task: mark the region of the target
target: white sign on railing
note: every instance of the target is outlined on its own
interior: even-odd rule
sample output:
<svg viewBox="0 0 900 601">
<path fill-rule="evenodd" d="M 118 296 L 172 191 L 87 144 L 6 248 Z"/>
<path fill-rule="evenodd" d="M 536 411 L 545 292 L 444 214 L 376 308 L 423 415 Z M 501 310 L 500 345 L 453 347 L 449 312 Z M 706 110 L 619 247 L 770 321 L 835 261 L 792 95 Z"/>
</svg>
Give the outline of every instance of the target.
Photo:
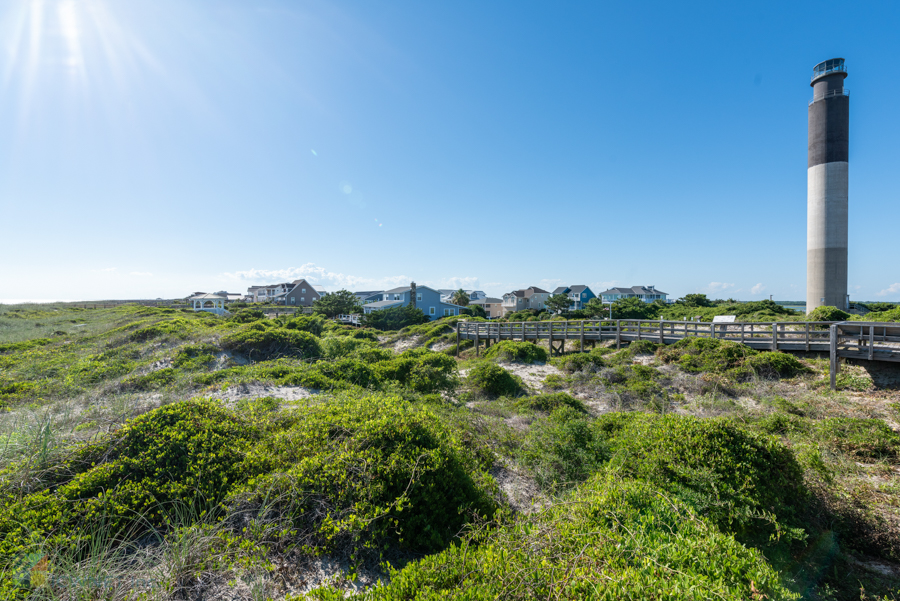
<svg viewBox="0 0 900 601">
<path fill-rule="evenodd" d="M 713 324 L 722 323 L 734 323 L 736 320 L 736 315 L 721 315 L 717 316 L 714 316 L 712 322 Z"/>
</svg>

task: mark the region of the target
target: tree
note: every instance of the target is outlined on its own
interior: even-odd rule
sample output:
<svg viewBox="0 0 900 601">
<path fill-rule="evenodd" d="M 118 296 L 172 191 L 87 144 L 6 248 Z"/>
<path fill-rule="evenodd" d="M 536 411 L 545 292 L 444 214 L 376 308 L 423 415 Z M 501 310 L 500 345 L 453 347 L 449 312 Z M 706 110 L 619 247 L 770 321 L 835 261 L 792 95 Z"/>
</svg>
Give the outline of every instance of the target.
<svg viewBox="0 0 900 601">
<path fill-rule="evenodd" d="M 588 315 L 595 317 L 609 317 L 609 305 L 603 303 L 599 297 L 595 297 L 588 301 L 584 308 Z"/>
<path fill-rule="evenodd" d="M 451 303 L 461 306 L 468 306 L 470 301 L 468 294 L 462 289 L 458 289 L 451 297 Z"/>
<path fill-rule="evenodd" d="M 676 301 L 677 304 L 681 304 L 690 307 L 710 307 L 715 306 L 713 302 L 707 298 L 705 294 L 696 293 L 694 294 L 688 294 Z"/>
<path fill-rule="evenodd" d="M 654 305 L 646 303 L 635 297 L 617 299 L 612 305 L 613 319 L 653 319 L 659 316 L 659 308 Z"/>
<path fill-rule="evenodd" d="M 364 315 L 362 320 L 364 326 L 378 329 L 383 331 L 390 330 L 398 330 L 411 325 L 417 325 L 429 321 L 429 318 L 419 309 L 410 305 L 406 305 L 399 307 L 393 307 L 381 310 L 376 310 Z"/>
<path fill-rule="evenodd" d="M 557 294 L 548 298 L 545 302 L 545 304 L 548 310 L 553 313 L 560 313 L 566 310 L 571 306 L 571 302 L 567 295 L 563 294 Z"/>
<path fill-rule="evenodd" d="M 342 314 L 361 313 L 361 307 L 358 299 L 353 293 L 343 289 L 334 293 L 325 295 L 314 301 L 312 307 L 314 312 L 325 315 L 326 317 L 331 318 Z"/>
<path fill-rule="evenodd" d="M 471 305 L 460 311 L 475 317 L 488 318 L 484 307 L 479 304 Z"/>
</svg>

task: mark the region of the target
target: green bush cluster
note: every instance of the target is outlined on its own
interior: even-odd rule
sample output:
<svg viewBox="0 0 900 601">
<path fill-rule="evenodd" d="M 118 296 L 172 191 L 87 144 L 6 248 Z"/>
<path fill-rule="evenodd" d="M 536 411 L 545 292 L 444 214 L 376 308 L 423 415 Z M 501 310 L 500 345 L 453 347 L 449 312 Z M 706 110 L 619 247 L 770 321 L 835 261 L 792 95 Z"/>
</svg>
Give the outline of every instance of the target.
<svg viewBox="0 0 900 601">
<path fill-rule="evenodd" d="M 312 534 L 305 547 L 331 551 L 339 544 L 370 548 L 387 539 L 419 552 L 443 549 L 475 514 L 486 518 L 494 514 L 493 488 L 481 465 L 429 410 L 389 396 L 349 396 L 341 401 L 310 407 L 292 427 L 267 440 L 251 454 L 249 472 L 266 474 L 246 482 L 243 488 L 250 504 L 276 499 L 269 511 L 276 511 L 296 529 Z"/>
<path fill-rule="evenodd" d="M 585 480 L 599 469 L 609 458 L 607 445 L 601 434 L 585 416 L 583 408 L 579 408 L 563 403 L 552 410 L 548 418 L 533 423 L 520 452 L 521 462 L 531 469 L 539 485 L 546 489 L 553 491 L 570 487 Z"/>
<path fill-rule="evenodd" d="M 447 355 L 430 351 L 426 349 L 414 349 L 405 352 L 390 360 L 377 363 L 373 367 L 381 380 L 392 380 L 421 393 L 431 393 L 452 390 L 458 383 L 458 378 L 455 360 Z"/>
<path fill-rule="evenodd" d="M 196 386 L 208 386 L 214 384 L 233 384 L 260 381 L 266 381 L 281 385 L 300 386 L 321 390 L 343 389 L 352 386 L 374 388 L 386 385 L 400 385 L 421 393 L 433 393 L 453 390 L 458 384 L 458 375 L 455 360 L 444 354 L 416 348 L 396 356 L 389 350 L 362 346 L 349 355 L 336 357 L 332 360 L 321 360 L 313 363 L 285 358 L 193 375 L 192 380 Z M 329 339 L 322 344 L 327 348 Z"/>
<path fill-rule="evenodd" d="M 325 328 L 326 321 L 321 315 L 298 315 L 287 321 L 284 325 L 285 329 L 297 330 L 307 332 L 320 338 Z"/>
<path fill-rule="evenodd" d="M 0 556 L 11 557 L 40 547 L 77 546 L 100 528 L 119 540 L 136 540 L 146 531 L 166 532 L 174 515 L 234 512 L 278 522 L 277 536 L 308 551 L 382 549 L 387 542 L 418 551 L 442 550 L 475 515 L 489 519 L 495 511 L 494 488 L 483 464 L 427 408 L 385 395 L 347 396 L 272 418 L 273 399 L 243 403 L 233 412 L 210 400 L 183 401 L 148 412 L 120 430 L 77 449 L 44 474 L 39 486 L 0 490 Z"/>
<path fill-rule="evenodd" d="M 528 342 L 500 341 L 487 349 L 484 354 L 484 359 L 492 359 L 531 364 L 539 362 L 544 364 L 548 358 L 546 350 L 539 346 Z"/>
<path fill-rule="evenodd" d="M 0 344 L 0 354 L 16 352 L 21 352 L 52 344 L 53 339 L 40 338 L 12 343 Z"/>
<path fill-rule="evenodd" d="M 144 375 L 130 377 L 123 380 L 120 387 L 123 391 L 148 391 L 160 389 L 170 385 L 175 382 L 178 373 L 176 369 L 169 367 L 159 369 Z"/>
<path fill-rule="evenodd" d="M 597 419 L 597 427 L 603 432 L 614 456 L 610 469 L 648 482 L 678 496 L 724 530 L 735 534 L 742 540 L 758 544 L 767 542 L 771 534 L 799 523 L 798 510 L 809 496 L 803 481 L 803 471 L 790 450 L 773 438 L 751 433 L 726 420 L 671 415 L 661 416 L 634 413 L 630 414 L 607 414 Z"/>
<path fill-rule="evenodd" d="M 222 337 L 221 342 L 222 347 L 242 354 L 255 361 L 264 361 L 282 357 L 316 358 L 322 355 L 321 346 L 317 337 L 305 331 L 275 328 L 256 327 L 252 324 Z"/>
<path fill-rule="evenodd" d="M 830 322 L 845 321 L 849 319 L 852 315 L 833 306 L 825 306 L 823 305 L 816 308 L 807 315 L 807 319 L 810 321 L 823 321 Z"/>
<path fill-rule="evenodd" d="M 130 334 L 129 339 L 134 342 L 143 342 L 159 338 L 184 338 L 194 331 L 194 323 L 184 318 L 174 318 L 165 320 L 137 329 Z"/>
<path fill-rule="evenodd" d="M 523 392 L 524 384 L 521 379 L 495 363 L 487 361 L 479 361 L 468 373 L 466 379 L 467 384 L 474 389 L 490 396 L 517 396 Z"/>
<path fill-rule="evenodd" d="M 786 353 L 765 351 L 761 352 L 736 342 L 728 341 L 715 338 L 700 338 L 690 337 L 681 340 L 672 345 L 660 348 L 656 354 L 664 363 L 677 363 L 681 369 L 689 372 L 722 374 L 739 381 L 746 380 L 755 375 L 767 378 L 786 378 L 809 372 L 809 368 L 792 355 Z"/>
<path fill-rule="evenodd" d="M 877 419 L 845 418 L 829 418 L 817 422 L 816 426 L 826 444 L 847 454 L 856 459 L 865 461 L 872 460 L 887 460 L 895 463 L 900 457 L 900 435 L 889 427 L 884 421 Z"/>
<path fill-rule="evenodd" d="M 752 599 L 798 599 L 781 584 L 779 577 L 758 551 L 745 547 L 695 513 L 686 504 L 647 483 L 598 476 L 581 487 L 572 500 L 464 544 L 456 544 L 440 554 L 426 557 L 390 573 L 388 583 L 357 596 L 373 600 L 441 599 L 467 601 L 548 599 L 553 598 L 594 600 L 645 599 L 746 601 Z M 338 599 L 339 590 L 321 591 L 319 599 Z"/>
<path fill-rule="evenodd" d="M 574 353 L 555 358 L 551 361 L 554 365 L 564 372 L 571 373 L 582 371 L 586 368 L 594 370 L 601 368 L 605 365 L 603 357 L 613 352 L 613 350 L 605 347 L 597 347 L 586 353 Z"/>
<path fill-rule="evenodd" d="M 561 393 L 549 393 L 529 396 L 519 399 L 517 404 L 521 407 L 539 411 L 550 412 L 562 406 L 567 406 L 581 413 L 587 413 L 587 409 L 584 403 L 568 394 L 559 392 Z"/>
<path fill-rule="evenodd" d="M 172 359 L 172 363 L 173 367 L 188 371 L 191 371 L 205 368 L 216 359 L 215 355 L 219 352 L 219 348 L 211 344 L 201 343 L 203 344 L 191 344 L 185 345 L 177 350 Z"/>
<path fill-rule="evenodd" d="M 379 310 L 375 310 L 370 313 L 363 315 L 364 326 L 384 331 L 389 330 L 399 330 L 405 327 L 428 322 L 429 318 L 419 309 L 410 305 Z"/>
<path fill-rule="evenodd" d="M 266 315 L 262 310 L 254 308 L 244 308 L 232 314 L 228 319 L 232 322 L 241 324 L 250 323 L 266 319 Z"/>
<path fill-rule="evenodd" d="M 895 305 L 893 309 L 889 309 L 881 311 L 876 311 L 868 313 L 862 316 L 854 316 L 856 319 L 864 321 L 887 322 L 900 322 L 900 305 Z"/>
</svg>

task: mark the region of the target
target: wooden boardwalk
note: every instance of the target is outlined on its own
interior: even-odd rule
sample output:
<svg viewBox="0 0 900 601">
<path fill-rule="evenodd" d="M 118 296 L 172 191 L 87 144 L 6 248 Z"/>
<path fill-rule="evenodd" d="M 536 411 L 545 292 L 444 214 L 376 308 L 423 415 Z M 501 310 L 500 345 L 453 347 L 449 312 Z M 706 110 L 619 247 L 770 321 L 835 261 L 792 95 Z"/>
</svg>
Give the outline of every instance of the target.
<svg viewBox="0 0 900 601">
<path fill-rule="evenodd" d="M 688 337 L 716 338 L 740 343 L 759 350 L 782 351 L 828 352 L 831 359 L 831 385 L 834 390 L 840 357 L 873 361 L 900 361 L 900 324 L 885 322 L 765 322 L 719 323 L 654 320 L 588 320 L 584 321 L 480 322 L 459 321 L 457 328 L 457 357 L 461 340 L 473 340 L 477 356 L 482 342 L 487 346 L 502 340 L 537 342 L 545 340 L 549 343 L 551 355 L 565 352 L 565 341 L 578 341 L 580 350 L 595 346 L 599 342 L 614 340 L 618 349 L 623 342 L 646 340 L 660 344 L 671 344 Z"/>
</svg>

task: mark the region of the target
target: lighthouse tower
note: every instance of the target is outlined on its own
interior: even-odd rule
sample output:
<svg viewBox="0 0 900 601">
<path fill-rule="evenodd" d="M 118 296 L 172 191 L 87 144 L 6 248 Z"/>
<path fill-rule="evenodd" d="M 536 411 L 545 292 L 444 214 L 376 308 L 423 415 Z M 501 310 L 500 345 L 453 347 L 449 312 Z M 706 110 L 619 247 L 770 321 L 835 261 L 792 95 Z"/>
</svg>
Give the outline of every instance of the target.
<svg viewBox="0 0 900 601">
<path fill-rule="evenodd" d="M 807 279 L 807 312 L 824 305 L 845 309 L 849 307 L 848 291 L 848 181 L 849 97 L 843 86 L 847 73 L 842 57 L 822 62 L 815 66 L 811 82 L 813 97 L 808 109 L 808 192 Z"/>
</svg>

